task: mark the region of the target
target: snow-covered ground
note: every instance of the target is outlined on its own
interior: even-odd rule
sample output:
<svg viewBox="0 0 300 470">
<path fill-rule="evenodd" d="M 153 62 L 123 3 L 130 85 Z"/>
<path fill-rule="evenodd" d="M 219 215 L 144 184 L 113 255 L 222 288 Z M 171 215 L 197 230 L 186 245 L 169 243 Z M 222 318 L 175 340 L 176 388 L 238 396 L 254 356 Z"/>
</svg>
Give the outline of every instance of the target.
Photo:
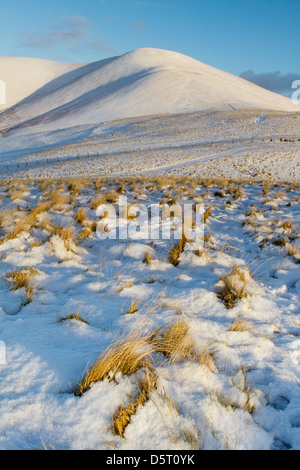
<svg viewBox="0 0 300 470">
<path fill-rule="evenodd" d="M 152 49 L 143 49 L 92 64 L 63 64 L 35 59 L 0 58 L 0 79 L 6 82 L 8 108 L 0 113 L 0 448 L 5 449 L 300 449 L 300 322 L 299 318 L 300 276 L 299 204 L 300 192 L 300 105 L 248 82 L 177 53 Z M 137 204 L 144 218 L 149 215 L 153 228 L 171 228 L 172 236 L 181 225 L 179 218 L 182 204 L 204 205 L 204 248 L 187 239 L 153 238 L 140 232 L 132 239 L 101 239 L 114 232 L 112 214 L 99 209 L 104 202 L 115 205 L 120 196 L 128 198 L 130 210 L 120 209 L 117 220 L 121 228 L 138 229 L 140 219 L 131 212 Z M 153 204 L 160 204 L 162 218 L 150 212 Z M 180 204 L 171 215 L 169 206 Z"/>
<path fill-rule="evenodd" d="M 69 180 L 65 182 L 4 181 L 0 189 L 1 205 L 0 278 L 0 340 L 6 344 L 7 363 L 0 365 L 0 448 L 5 449 L 128 449 L 300 449 L 300 330 L 299 303 L 300 295 L 299 184 L 238 184 L 222 180 L 216 185 L 198 178 L 139 178 L 116 183 L 108 180 Z M 204 203 L 208 218 L 205 224 L 205 248 L 200 252 L 190 250 L 187 242 L 175 266 L 170 263 L 169 253 L 173 242 L 168 240 L 99 240 L 95 233 L 97 195 L 114 201 L 119 194 L 128 197 L 129 202 L 149 205 L 157 202 Z M 194 343 L 195 352 L 176 361 L 172 351 L 168 357 L 149 347 L 148 358 L 153 369 L 142 369 L 131 375 L 118 374 L 92 384 L 80 397 L 75 395 L 76 386 L 102 352 L 119 337 L 139 327 L 143 333 L 178 322 L 188 327 L 188 336 Z M 155 373 L 156 382 L 143 404 L 135 409 L 122 437 L 113 433 L 112 423 L 122 405 L 126 408 L 138 395 L 137 381 L 149 370 Z M 224 286 L 229 280 L 237 295 L 224 296 Z M 16 271 L 29 276 L 24 284 L 18 284 Z M 114 142 L 115 124 L 106 139 Z M 123 225 L 137 223 L 120 215 Z M 71 146 L 64 148 L 64 152 L 77 153 Z M 77 313 L 77 319 L 69 320 L 64 317 Z M 146 132 L 142 140 L 147 149 L 148 137 Z M 119 135 L 128 131 L 119 124 Z M 127 313 L 136 302 L 134 314 Z M 106 227 L 106 219 L 102 219 L 99 226 Z M 62 227 L 74 227 L 74 234 Z M 54 173 L 55 164 L 46 168 Z M 286 143 L 284 148 L 300 145 Z M 148 120 L 136 126 L 150 125 Z"/>
<path fill-rule="evenodd" d="M 267 179 L 289 181 L 300 179 L 300 114 L 256 111 L 232 111 L 206 112 L 139 118 L 109 122 L 93 126 L 81 126 L 49 132 L 38 131 L 34 128 L 16 131 L 0 136 L 0 175 L 24 178 L 82 176 L 123 176 L 145 174 L 182 174 L 198 176 L 221 176 L 241 178 Z"/>
</svg>

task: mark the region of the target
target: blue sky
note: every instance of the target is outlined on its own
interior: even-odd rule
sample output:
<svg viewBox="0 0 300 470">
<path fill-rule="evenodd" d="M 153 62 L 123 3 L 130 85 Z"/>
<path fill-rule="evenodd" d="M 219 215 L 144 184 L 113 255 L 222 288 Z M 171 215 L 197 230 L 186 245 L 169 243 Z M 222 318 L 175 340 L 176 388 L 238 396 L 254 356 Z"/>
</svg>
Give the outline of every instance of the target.
<svg viewBox="0 0 300 470">
<path fill-rule="evenodd" d="M 121 54 L 140 47 L 152 47 L 178 51 L 220 69 L 236 74 L 281 93 L 287 93 L 287 89 L 292 81 L 300 78 L 300 62 L 299 58 L 300 46 L 300 0 L 121 0 L 1 0 L 0 11 L 0 56 L 23 56 L 38 57 L 69 62 L 89 62 Z"/>
</svg>

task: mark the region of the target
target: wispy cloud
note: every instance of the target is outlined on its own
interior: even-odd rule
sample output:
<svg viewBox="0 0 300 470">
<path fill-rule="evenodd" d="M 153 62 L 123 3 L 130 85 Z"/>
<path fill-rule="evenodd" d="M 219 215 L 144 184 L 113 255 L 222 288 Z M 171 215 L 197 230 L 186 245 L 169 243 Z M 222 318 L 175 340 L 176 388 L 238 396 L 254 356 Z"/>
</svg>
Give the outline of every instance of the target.
<svg viewBox="0 0 300 470">
<path fill-rule="evenodd" d="M 112 47 L 108 45 L 104 39 L 92 33 L 93 22 L 84 16 L 72 16 L 62 19 L 60 22 L 50 25 L 48 29 L 42 31 L 26 32 L 21 33 L 23 38 L 22 47 L 34 49 L 52 49 L 58 46 L 68 50 L 70 52 L 74 52 L 75 48 L 89 48 L 97 52 L 106 53 L 116 53 L 117 51 Z"/>
<path fill-rule="evenodd" d="M 85 17 L 74 16 L 72 17 L 68 17 L 60 22 L 50 26 L 49 30 L 30 32 L 23 32 L 22 35 L 24 40 L 21 46 L 39 49 L 40 48 L 51 48 L 57 45 L 64 44 L 72 44 L 79 43 L 89 36 L 92 22 Z"/>
<path fill-rule="evenodd" d="M 257 74 L 252 71 L 251 69 L 240 74 L 240 77 L 258 85 L 271 91 L 289 96 L 291 95 L 292 91 L 292 83 L 296 80 L 300 80 L 300 74 L 296 73 L 292 73 L 282 74 L 278 71 L 274 72 L 269 72 Z"/>
<path fill-rule="evenodd" d="M 145 21 L 141 20 L 136 20 L 138 21 L 133 22 L 132 27 L 133 32 L 140 34 L 144 32 L 145 32 L 148 27 L 147 23 Z"/>
</svg>

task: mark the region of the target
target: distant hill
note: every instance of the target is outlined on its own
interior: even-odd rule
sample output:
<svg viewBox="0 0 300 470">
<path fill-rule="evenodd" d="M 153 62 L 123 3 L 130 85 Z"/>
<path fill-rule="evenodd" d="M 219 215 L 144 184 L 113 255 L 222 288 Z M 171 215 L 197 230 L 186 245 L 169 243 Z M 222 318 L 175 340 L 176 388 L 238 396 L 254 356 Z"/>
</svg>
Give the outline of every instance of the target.
<svg viewBox="0 0 300 470">
<path fill-rule="evenodd" d="M 56 129 L 138 116 L 169 114 L 211 110 L 244 109 L 274 110 L 295 112 L 296 110 L 290 99 L 266 90 L 236 76 L 219 70 L 176 52 L 154 49 L 138 49 L 124 55 L 88 64 L 66 64 L 37 59 L 21 58 L 0 58 L 0 80 L 6 81 L 7 91 L 7 103 L 10 108 L 0 114 L 0 130 L 18 125 L 25 126 L 39 125 L 51 129 Z"/>
</svg>

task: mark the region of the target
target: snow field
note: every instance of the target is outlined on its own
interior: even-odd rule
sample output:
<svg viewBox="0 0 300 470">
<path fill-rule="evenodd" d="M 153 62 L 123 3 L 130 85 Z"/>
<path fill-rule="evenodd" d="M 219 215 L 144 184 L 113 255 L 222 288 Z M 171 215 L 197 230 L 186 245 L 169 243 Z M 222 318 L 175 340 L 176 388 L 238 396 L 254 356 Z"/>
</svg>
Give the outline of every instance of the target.
<svg viewBox="0 0 300 470">
<path fill-rule="evenodd" d="M 299 185 L 295 183 L 244 183 L 225 179 L 213 180 L 185 177 L 141 177 L 117 180 L 80 178 L 31 181 L 6 180 L 0 186 L 1 207 L 0 222 L 0 340 L 6 344 L 7 364 L 0 365 L 2 380 L 0 408 L 0 448 L 114 449 L 300 449 L 299 383 L 300 371 L 299 269 L 300 253 L 299 230 Z M 181 244 L 174 264 L 171 253 L 178 242 L 170 240 L 99 240 L 95 232 L 97 224 L 109 230 L 109 220 L 96 218 L 96 207 L 103 202 L 116 202 L 119 195 L 126 195 L 132 204 L 203 202 L 206 209 L 205 244 L 202 250 L 188 250 L 188 240 Z M 130 340 L 132 346 L 119 363 L 112 353 L 123 340 Z M 121 224 L 136 224 L 135 218 L 120 213 Z"/>
<path fill-rule="evenodd" d="M 203 112 L 187 114 L 140 118 L 110 122 L 93 126 L 81 126 L 46 133 L 30 127 L 25 130 L 16 131 L 0 136 L 1 147 L 0 154 L 0 174 L 2 178 L 10 177 L 27 178 L 55 178 L 87 176 L 125 177 L 139 175 L 188 175 L 202 177 L 217 177 L 252 179 L 260 180 L 269 178 L 275 181 L 294 181 L 300 179 L 300 168 L 299 157 L 300 153 L 299 114 L 266 112 L 261 122 L 261 111 L 234 111 Z"/>
</svg>

